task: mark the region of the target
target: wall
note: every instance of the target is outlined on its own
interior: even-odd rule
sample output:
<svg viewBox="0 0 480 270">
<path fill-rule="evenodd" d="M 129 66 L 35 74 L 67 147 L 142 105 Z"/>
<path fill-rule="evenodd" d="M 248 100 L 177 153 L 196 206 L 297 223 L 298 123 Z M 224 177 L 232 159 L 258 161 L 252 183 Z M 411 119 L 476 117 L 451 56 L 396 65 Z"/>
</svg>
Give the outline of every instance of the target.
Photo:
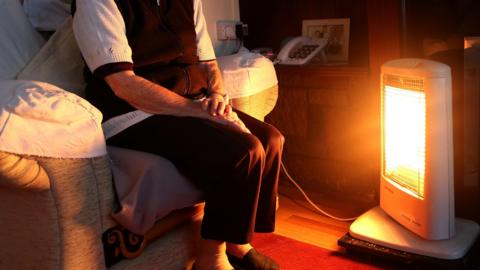
<svg viewBox="0 0 480 270">
<path fill-rule="evenodd" d="M 206 18 L 208 29 L 208 31 L 211 37 L 215 50 L 217 56 L 229 54 L 233 52 L 238 46 L 237 42 L 233 41 L 218 41 L 217 39 L 216 22 L 220 20 L 233 20 L 238 21 L 240 20 L 239 9 L 239 4 L 238 0 L 202 0 L 205 18 Z"/>
<path fill-rule="evenodd" d="M 428 52 L 424 46 L 432 43 L 436 46 L 442 45 L 451 48 L 463 48 L 463 36 L 480 36 L 480 20 L 478 20 L 478 14 L 480 11 L 480 1 L 476 0 L 405 0 L 404 17 L 404 29 L 402 29 L 403 41 L 402 55 L 405 57 L 425 57 L 424 53 Z M 447 44 L 438 44 L 443 41 Z"/>
</svg>

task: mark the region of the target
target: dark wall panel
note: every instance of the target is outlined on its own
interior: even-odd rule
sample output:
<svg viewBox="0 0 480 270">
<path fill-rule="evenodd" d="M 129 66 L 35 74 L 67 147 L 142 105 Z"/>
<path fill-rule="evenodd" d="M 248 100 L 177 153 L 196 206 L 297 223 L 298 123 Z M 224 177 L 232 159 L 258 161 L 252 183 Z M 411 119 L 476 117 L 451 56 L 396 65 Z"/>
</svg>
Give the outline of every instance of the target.
<svg viewBox="0 0 480 270">
<path fill-rule="evenodd" d="M 294 1 L 290 0 L 260 0 L 256 1 L 248 0 L 240 0 L 240 8 L 241 20 L 249 25 L 249 35 L 245 41 L 246 47 L 250 49 L 260 47 L 267 47 L 272 48 L 277 52 L 285 40 L 302 34 L 302 20 L 337 18 L 350 18 L 350 64 L 368 66 L 368 32 L 366 4 L 366 0 L 337 0 L 335 1 L 303 0 Z"/>
</svg>

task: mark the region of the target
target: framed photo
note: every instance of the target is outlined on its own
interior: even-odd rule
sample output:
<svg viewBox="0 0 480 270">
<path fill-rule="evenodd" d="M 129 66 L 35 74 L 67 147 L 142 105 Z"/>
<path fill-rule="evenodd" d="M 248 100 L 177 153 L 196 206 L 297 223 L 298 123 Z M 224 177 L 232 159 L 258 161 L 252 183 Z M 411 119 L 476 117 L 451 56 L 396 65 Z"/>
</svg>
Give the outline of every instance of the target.
<svg viewBox="0 0 480 270">
<path fill-rule="evenodd" d="M 349 41 L 350 18 L 339 18 L 337 19 L 303 20 L 302 29 L 302 35 L 313 38 L 326 38 L 328 41 L 325 49 L 326 58 L 329 63 L 348 63 Z"/>
</svg>

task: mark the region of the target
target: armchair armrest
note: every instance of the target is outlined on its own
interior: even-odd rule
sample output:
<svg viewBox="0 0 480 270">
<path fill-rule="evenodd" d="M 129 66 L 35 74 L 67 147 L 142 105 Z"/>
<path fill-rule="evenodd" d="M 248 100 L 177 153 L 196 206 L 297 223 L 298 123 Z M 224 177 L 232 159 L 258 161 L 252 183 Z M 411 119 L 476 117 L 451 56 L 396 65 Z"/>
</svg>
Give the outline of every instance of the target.
<svg viewBox="0 0 480 270">
<path fill-rule="evenodd" d="M 50 185 L 45 170 L 39 165 L 37 161 L 28 159 L 15 155 L 3 152 L 0 152 L 0 189 L 15 189 L 37 191 L 44 191 L 50 189 Z"/>
<path fill-rule="evenodd" d="M 225 89 L 232 101 L 232 105 L 234 108 L 244 112 L 256 118 L 262 122 L 266 115 L 271 112 L 276 103 L 278 96 L 278 81 L 273 63 L 265 57 L 259 54 L 246 51 L 242 51 L 236 54 L 216 58 L 224 80 Z"/>
<path fill-rule="evenodd" d="M 0 269 L 105 269 L 101 235 L 106 228 L 113 226 L 114 222 L 109 217 L 114 201 L 108 157 L 104 156 L 96 158 L 80 159 L 67 159 L 36 157 L 26 157 L 0 152 L 0 221 L 2 228 L 0 238 L 4 244 L 0 246 Z"/>
</svg>

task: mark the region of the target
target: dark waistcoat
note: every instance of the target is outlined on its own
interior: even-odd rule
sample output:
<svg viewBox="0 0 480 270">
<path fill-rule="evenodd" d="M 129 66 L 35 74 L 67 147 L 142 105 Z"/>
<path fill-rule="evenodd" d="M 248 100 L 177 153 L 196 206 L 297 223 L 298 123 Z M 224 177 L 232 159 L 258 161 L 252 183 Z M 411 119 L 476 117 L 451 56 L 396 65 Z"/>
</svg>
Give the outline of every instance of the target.
<svg viewBox="0 0 480 270">
<path fill-rule="evenodd" d="M 137 75 L 159 84 L 185 97 L 194 98 L 205 93 L 207 86 L 207 80 L 206 75 L 199 65 L 197 53 L 194 19 L 194 9 L 192 0 L 137 0 L 115 0 L 125 22 L 127 39 L 132 50 L 133 64 L 133 70 Z M 112 91 L 102 78 L 94 77 L 87 69 L 86 76 L 88 85 L 86 91 L 88 100 L 101 110 L 104 115 L 104 120 L 120 114 L 134 110 L 128 103 L 116 97 Z"/>
</svg>

